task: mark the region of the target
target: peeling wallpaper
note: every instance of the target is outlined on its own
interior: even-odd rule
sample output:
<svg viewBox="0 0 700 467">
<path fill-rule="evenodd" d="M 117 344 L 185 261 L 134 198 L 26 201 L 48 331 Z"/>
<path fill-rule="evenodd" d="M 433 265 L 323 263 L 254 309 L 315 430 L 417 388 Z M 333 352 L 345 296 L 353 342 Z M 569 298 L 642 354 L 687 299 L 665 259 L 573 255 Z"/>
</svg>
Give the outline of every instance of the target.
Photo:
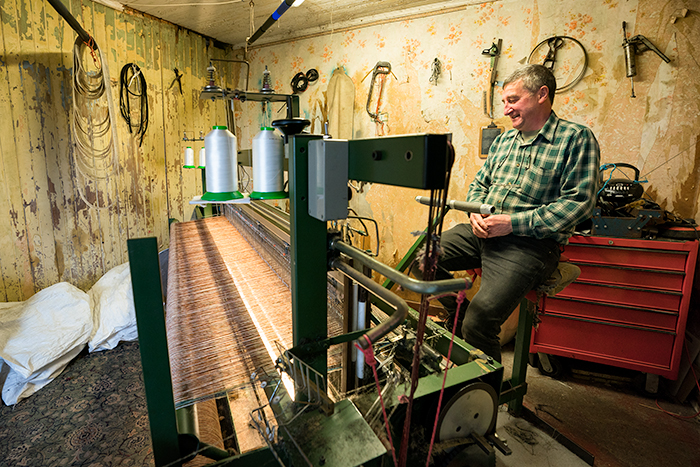
<svg viewBox="0 0 700 467">
<path fill-rule="evenodd" d="M 574 38 L 584 46 L 589 60 L 582 81 L 556 96 L 554 108 L 561 117 L 590 125 L 601 144 L 603 162 L 627 162 L 640 168 L 647 193 L 666 209 L 698 220 L 700 142 L 697 137 L 700 126 L 700 0 L 497 0 L 440 14 L 429 14 L 357 28 L 335 29 L 329 17 L 329 33 L 249 50 L 251 90 L 260 89 L 264 66 L 268 66 L 277 92 L 289 93 L 293 75 L 316 68 L 320 78 L 299 96 L 302 114 L 313 122 L 313 132 L 320 132 L 329 95 L 325 95 L 333 71 L 340 66 L 354 84 L 353 138 L 426 132 L 451 133 L 457 153 L 449 197 L 463 199 L 470 181 L 483 161 L 478 154 L 479 130 L 491 121 L 484 113 L 483 93 L 490 78 L 490 57 L 481 54 L 499 38 L 504 41 L 496 72 L 498 81 L 529 59 L 541 62 L 549 48 L 532 49 L 554 34 Z M 0 301 L 25 300 L 42 288 L 63 280 L 87 290 L 105 271 L 127 260 L 126 239 L 154 235 L 162 249 L 169 245 L 168 219 L 189 220 L 192 196 L 202 193 L 201 173 L 182 169 L 183 147 L 191 144 L 197 153 L 202 142 L 184 143 L 183 131 L 192 139 L 217 124 L 227 124 L 224 103 L 199 100 L 210 58 L 242 59 L 246 52 L 220 49 L 202 36 L 157 19 L 129 11 L 119 12 L 89 0 L 64 0 L 67 7 L 103 49 L 110 66 L 112 100 L 119 102 L 119 72 L 126 63 L 135 63 L 143 70 L 148 86 L 149 128 L 140 147 L 115 108 L 119 156 L 117 172 L 106 181 L 111 186 L 101 192 L 85 186 L 78 177 L 71 124 L 74 33 L 45 0 L 3 0 L 0 4 L 0 105 L 0 214 Z M 380 226 L 381 261 L 395 265 L 427 223 L 427 210 L 412 200 L 420 191 L 365 183 L 350 204 L 359 215 L 375 217 Z M 235 102 L 235 116 L 240 148 L 250 148 L 259 127 L 285 115 L 276 104 L 262 111 L 260 104 Z M 622 21 L 627 21 L 629 35 L 644 34 L 672 60 L 668 65 L 651 51 L 637 56 L 636 98 L 631 98 L 622 49 Z M 555 73 L 564 84 L 582 69 L 582 51 L 568 40 L 557 52 Z M 381 116 L 375 123 L 365 110 L 373 66 L 380 61 L 391 62 L 392 74 L 380 76 L 370 107 Z M 246 67 L 218 61 L 222 87 L 242 86 Z M 494 123 L 509 128 L 497 91 L 494 100 Z M 109 207 L 101 210 L 87 204 L 79 193 L 84 188 L 87 200 L 106 200 Z M 183 74 L 183 93 L 171 86 L 175 67 Z M 441 61 L 441 71 L 436 84 L 430 81 L 434 59 Z M 467 220 L 464 214 L 451 212 L 445 227 Z"/>
<path fill-rule="evenodd" d="M 528 61 L 542 63 L 549 49 L 546 43 L 535 50 L 537 45 L 555 35 L 569 37 L 557 52 L 554 70 L 560 87 L 571 82 L 583 69 L 584 54 L 576 41 L 584 48 L 588 63 L 581 81 L 555 97 L 554 109 L 560 117 L 588 125 L 599 139 L 603 162 L 626 162 L 639 167 L 647 193 L 663 207 L 684 217 L 698 219 L 698 148 L 700 69 L 698 62 L 700 38 L 700 1 L 604 0 L 603 1 L 505 0 L 467 7 L 460 11 L 341 31 L 247 51 L 251 67 L 251 89 L 259 88 L 264 66 L 270 70 L 276 92 L 291 93 L 290 81 L 295 74 L 315 67 L 321 77 L 299 96 L 303 116 L 312 121 L 313 132 L 321 133 L 324 96 L 332 72 L 340 66 L 355 83 L 353 138 L 428 132 L 451 133 L 457 154 L 449 194 L 450 198 L 464 199 L 470 181 L 484 160 L 479 158 L 479 129 L 492 121 L 484 113 L 484 94 L 490 79 L 490 57 L 481 54 L 500 38 L 504 40 L 496 70 L 498 81 Z M 414 241 L 411 231 L 422 230 L 428 212 L 412 200 L 418 191 L 370 184 L 350 203 L 360 215 L 372 216 L 380 222 L 381 260 L 394 265 Z M 631 98 L 631 81 L 626 77 L 622 41 L 622 21 L 627 22 L 628 36 L 643 34 L 672 60 L 667 65 L 651 50 L 636 56 L 635 98 Z M 276 107 L 262 114 L 255 103 L 237 104 L 236 116 L 240 147 L 249 147 L 259 125 L 279 118 Z M 381 123 L 374 122 L 365 110 L 373 66 L 380 61 L 391 62 L 392 75 L 386 75 L 381 99 L 372 98 L 371 109 L 377 109 L 383 118 Z M 494 122 L 506 128 L 510 128 L 497 90 L 494 97 Z M 436 86 L 430 82 L 432 63 L 437 58 L 442 65 Z M 464 214 L 450 213 L 445 227 L 467 220 Z M 689 9 L 687 16 L 671 21 L 683 8 Z"/>
</svg>

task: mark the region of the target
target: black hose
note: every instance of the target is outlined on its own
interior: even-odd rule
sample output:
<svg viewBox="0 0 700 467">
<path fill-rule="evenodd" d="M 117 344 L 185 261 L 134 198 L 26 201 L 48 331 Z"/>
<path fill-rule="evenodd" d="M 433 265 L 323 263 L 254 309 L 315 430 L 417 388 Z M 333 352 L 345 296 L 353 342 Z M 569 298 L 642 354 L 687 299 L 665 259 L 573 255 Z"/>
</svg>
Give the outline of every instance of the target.
<svg viewBox="0 0 700 467">
<path fill-rule="evenodd" d="M 143 73 L 137 65 L 129 63 L 122 68 L 120 75 L 120 110 L 122 117 L 126 120 L 130 133 L 133 133 L 132 128 L 130 98 L 132 96 L 140 98 L 140 117 L 135 136 L 139 141 L 140 148 L 148 126 L 148 110 L 147 85 Z M 133 92 L 130 88 L 130 83 L 136 78 L 139 84 L 137 88 L 140 92 Z"/>
<path fill-rule="evenodd" d="M 48 0 L 49 2 L 54 8 L 68 23 L 71 27 L 80 37 L 84 42 L 88 44 L 92 43 L 93 49 L 97 47 L 95 42 L 91 35 L 85 31 L 82 27 L 63 4 L 60 0 Z"/>
</svg>

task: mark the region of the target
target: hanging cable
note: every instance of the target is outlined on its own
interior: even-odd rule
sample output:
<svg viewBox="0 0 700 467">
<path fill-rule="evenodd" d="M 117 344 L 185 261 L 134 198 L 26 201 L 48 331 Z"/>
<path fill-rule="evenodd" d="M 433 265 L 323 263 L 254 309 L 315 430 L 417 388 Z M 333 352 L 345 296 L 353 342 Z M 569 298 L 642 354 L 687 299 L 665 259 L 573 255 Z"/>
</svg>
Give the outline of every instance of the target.
<svg viewBox="0 0 700 467">
<path fill-rule="evenodd" d="M 109 72 L 106 59 L 99 48 L 92 41 L 89 45 L 78 36 L 74 44 L 74 65 L 72 123 L 72 132 L 75 146 L 74 157 L 77 175 L 80 180 L 76 185 L 82 201 L 91 208 L 107 208 L 112 205 L 116 192 L 108 188 L 115 188 L 116 181 L 112 176 L 118 169 L 118 156 L 116 128 L 112 123 L 113 105 L 110 92 L 105 92 L 106 84 L 109 80 Z M 92 187 L 95 198 L 94 203 L 87 199 L 85 192 L 89 182 L 104 182 L 104 190 Z M 92 56 L 93 67 L 89 65 L 91 60 L 84 60 L 88 54 Z"/>
<path fill-rule="evenodd" d="M 129 132 L 135 134 L 135 138 L 139 140 L 139 147 L 141 146 L 148 126 L 148 110 L 147 85 L 143 74 L 138 66 L 132 63 L 128 63 L 122 69 L 120 75 L 120 111 L 128 126 Z M 139 99 L 139 109 L 138 122 L 135 123 L 132 118 L 131 100 L 132 96 Z"/>
</svg>

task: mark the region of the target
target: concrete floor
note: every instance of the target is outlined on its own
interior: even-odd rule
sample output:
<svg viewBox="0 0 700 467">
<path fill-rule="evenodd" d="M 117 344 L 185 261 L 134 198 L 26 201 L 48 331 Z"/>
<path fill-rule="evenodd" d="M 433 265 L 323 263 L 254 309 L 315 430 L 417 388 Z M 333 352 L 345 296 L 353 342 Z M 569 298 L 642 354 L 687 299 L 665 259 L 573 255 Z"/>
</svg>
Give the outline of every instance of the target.
<svg viewBox="0 0 700 467">
<path fill-rule="evenodd" d="M 572 370 L 567 376 L 557 380 L 543 375 L 536 369 L 528 367 L 528 390 L 524 403 L 532 412 L 594 456 L 594 465 L 600 467 L 700 467 L 700 418 L 681 420 L 666 414 L 657 407 L 657 402 L 668 411 L 683 415 L 691 415 L 696 412 L 690 404 L 676 404 L 661 395 L 657 399 L 636 391 L 634 385 L 635 376 L 644 375 L 602 365 L 594 365 L 586 362 L 570 361 Z M 497 467 L 575 467 L 588 465 L 536 426 L 521 418 L 511 417 L 502 406 L 497 427 L 497 434 L 507 442 L 513 453 L 510 457 L 497 454 L 496 463 Z M 503 357 L 506 375 L 510 374 L 513 353 L 512 346 L 504 348 Z"/>
</svg>

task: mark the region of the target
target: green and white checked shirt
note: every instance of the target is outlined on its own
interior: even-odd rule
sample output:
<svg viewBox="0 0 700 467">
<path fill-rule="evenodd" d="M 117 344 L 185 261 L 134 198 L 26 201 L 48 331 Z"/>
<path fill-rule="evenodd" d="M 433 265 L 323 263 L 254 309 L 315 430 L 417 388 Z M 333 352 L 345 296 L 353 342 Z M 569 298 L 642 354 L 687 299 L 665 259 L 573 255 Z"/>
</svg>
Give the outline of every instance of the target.
<svg viewBox="0 0 700 467">
<path fill-rule="evenodd" d="M 552 238 L 562 244 L 566 244 L 576 225 L 590 217 L 595 205 L 600 158 L 598 143 L 591 130 L 582 125 L 559 119 L 553 111 L 533 141 L 523 142 L 520 131 L 513 129 L 498 136 L 492 144 L 486 161 L 470 185 L 467 201 L 495 205 L 496 214 L 510 214 L 514 234 L 539 238 Z"/>
</svg>

